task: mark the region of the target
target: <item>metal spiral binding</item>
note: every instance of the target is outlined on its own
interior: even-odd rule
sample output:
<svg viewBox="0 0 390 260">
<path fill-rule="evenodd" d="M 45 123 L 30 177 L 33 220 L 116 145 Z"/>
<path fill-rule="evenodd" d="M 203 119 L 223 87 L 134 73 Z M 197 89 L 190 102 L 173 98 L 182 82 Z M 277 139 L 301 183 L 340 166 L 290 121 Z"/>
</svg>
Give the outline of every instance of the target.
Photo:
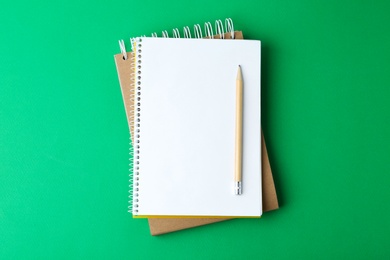
<svg viewBox="0 0 390 260">
<path fill-rule="evenodd" d="M 121 52 L 123 56 L 123 59 L 126 60 L 128 59 L 126 50 L 124 41 L 123 40 L 119 40 L 119 44 Z"/>
<path fill-rule="evenodd" d="M 183 30 L 184 38 L 193 38 L 191 36 L 191 32 L 188 26 L 184 26 L 186 27 L 183 27 Z"/>
<path fill-rule="evenodd" d="M 132 136 L 130 136 L 129 145 L 129 197 L 128 212 L 132 213 L 133 211 L 133 189 L 134 157 L 134 144 L 132 141 Z M 132 63 L 130 67 L 131 67 L 130 80 L 130 89 L 134 90 L 135 84 L 135 76 L 134 69 L 135 71 L 134 62 L 134 53 L 131 53 L 131 59 Z M 130 110 L 134 111 L 134 95 L 130 93 Z M 133 124 L 134 122 L 134 113 L 128 115 L 129 119 L 127 120 Z"/>
<path fill-rule="evenodd" d="M 130 38 L 131 51 L 134 52 L 134 46 L 135 38 Z"/>
<path fill-rule="evenodd" d="M 133 212 L 133 177 L 134 159 L 134 149 L 132 145 L 131 146 L 132 140 L 130 136 L 129 144 L 130 142 L 129 153 L 129 194 L 128 199 L 129 197 L 128 206 L 128 212 L 131 213 Z"/>
<path fill-rule="evenodd" d="M 214 39 L 214 35 L 211 23 L 210 22 L 206 22 L 205 25 L 204 24 L 206 38 L 213 39 Z"/>
<path fill-rule="evenodd" d="M 221 20 L 216 20 L 215 23 L 215 28 L 216 32 L 219 36 L 220 39 L 224 39 L 224 33 L 223 24 Z"/>
<path fill-rule="evenodd" d="M 174 28 L 176 29 L 173 29 L 173 37 L 176 38 L 181 38 L 180 35 L 178 28 Z"/>
<path fill-rule="evenodd" d="M 142 74 L 142 38 L 136 38 L 136 47 L 135 62 L 136 60 L 135 69 L 135 78 L 134 80 L 135 84 L 135 98 L 134 123 L 135 121 L 134 130 L 134 151 L 133 156 L 134 160 L 133 169 L 133 215 L 138 215 L 139 199 L 139 169 L 140 149 L 141 143 L 140 139 L 141 131 L 140 127 L 141 125 L 141 96 Z"/>
<path fill-rule="evenodd" d="M 169 35 L 167 31 L 165 30 L 163 31 L 162 32 L 162 37 L 165 38 L 169 38 Z"/>
<path fill-rule="evenodd" d="M 194 32 L 195 38 L 199 39 L 203 38 L 203 36 L 201 28 L 199 24 L 195 24 L 194 27 Z"/>
<path fill-rule="evenodd" d="M 230 18 L 225 18 L 225 25 L 223 25 L 223 21 L 219 19 L 215 21 L 215 33 L 219 36 L 220 40 L 225 38 L 225 33 L 230 33 L 230 38 L 233 39 L 235 38 L 233 20 Z M 195 24 L 193 29 L 194 37 L 195 38 L 199 39 L 203 38 L 203 34 L 207 38 L 214 39 L 214 31 L 212 26 L 210 22 L 204 22 L 204 34 L 203 33 L 200 24 Z M 183 34 L 184 38 L 192 38 L 191 32 L 188 26 L 184 26 L 183 29 Z M 119 43 L 121 51 L 123 55 L 124 59 L 127 59 L 127 55 L 125 50 L 125 46 L 123 40 L 120 40 Z M 172 38 L 181 38 L 178 28 L 172 29 Z M 170 37 L 168 32 L 169 31 L 165 30 L 161 32 L 161 37 L 166 38 Z M 134 52 L 134 44 L 135 38 L 130 38 L 131 48 Z M 158 37 L 157 33 L 154 32 L 150 35 L 153 37 Z M 147 37 L 144 35 L 140 37 Z"/>
<path fill-rule="evenodd" d="M 233 22 L 231 18 L 226 18 L 225 21 L 225 28 L 226 32 L 230 32 L 231 36 L 231 39 L 234 39 L 235 37 L 234 31 L 234 27 Z"/>
</svg>

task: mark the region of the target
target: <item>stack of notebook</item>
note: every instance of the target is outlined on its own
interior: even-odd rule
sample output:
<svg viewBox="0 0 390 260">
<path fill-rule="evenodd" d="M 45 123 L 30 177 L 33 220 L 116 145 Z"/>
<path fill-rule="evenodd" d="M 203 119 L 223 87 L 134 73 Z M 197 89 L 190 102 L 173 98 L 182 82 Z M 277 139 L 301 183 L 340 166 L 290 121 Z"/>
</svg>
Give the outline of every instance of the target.
<svg viewBox="0 0 390 260">
<path fill-rule="evenodd" d="M 130 205 L 129 210 L 133 217 L 148 217 L 152 236 L 187 228 L 239 217 L 260 217 L 262 212 L 279 208 L 264 141 L 261 137 L 260 82 L 260 41 L 244 40 L 240 31 L 235 31 L 231 20 L 227 18 L 225 29 L 220 20 L 216 22 L 216 36 L 209 22 L 205 25 L 205 40 L 199 25 L 195 25 L 195 38 L 191 38 L 191 33 L 188 27 L 184 28 L 185 39 L 180 38 L 178 30 L 174 30 L 174 38 L 168 38 L 168 33 L 164 32 L 164 37 L 140 37 L 131 41 L 132 52 L 126 52 L 123 41 L 120 42 L 122 54 L 115 55 L 115 59 L 131 134 L 130 173 Z M 237 71 L 240 66 L 243 82 L 242 86 L 241 125 L 242 133 L 240 170 L 242 168 L 242 194 L 236 194 L 234 189 L 237 147 Z"/>
</svg>

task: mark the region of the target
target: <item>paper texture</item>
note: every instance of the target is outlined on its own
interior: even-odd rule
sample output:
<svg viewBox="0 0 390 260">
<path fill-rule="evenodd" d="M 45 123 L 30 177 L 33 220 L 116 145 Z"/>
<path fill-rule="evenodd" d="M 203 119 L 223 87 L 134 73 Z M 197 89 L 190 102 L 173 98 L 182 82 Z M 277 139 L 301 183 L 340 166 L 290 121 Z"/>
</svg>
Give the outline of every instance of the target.
<svg viewBox="0 0 390 260">
<path fill-rule="evenodd" d="M 261 154 L 260 127 L 260 41 L 250 40 L 239 41 L 161 38 L 139 38 L 137 42 L 136 66 L 141 65 L 143 69 L 137 69 L 137 88 L 141 89 L 136 91 L 137 106 L 135 117 L 139 122 L 135 126 L 133 216 L 215 216 L 260 217 L 262 212 L 261 187 L 261 166 L 259 160 Z M 239 196 L 234 194 L 235 114 L 236 78 L 238 66 L 241 65 L 244 82 L 243 105 L 243 194 Z"/>
</svg>

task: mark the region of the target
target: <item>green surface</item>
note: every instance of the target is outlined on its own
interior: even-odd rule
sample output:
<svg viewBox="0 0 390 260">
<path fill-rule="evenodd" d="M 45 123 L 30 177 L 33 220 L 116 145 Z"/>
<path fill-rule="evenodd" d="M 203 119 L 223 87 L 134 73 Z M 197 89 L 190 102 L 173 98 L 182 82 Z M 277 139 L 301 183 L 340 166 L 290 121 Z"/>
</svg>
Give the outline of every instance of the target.
<svg viewBox="0 0 390 260">
<path fill-rule="evenodd" d="M 246 257 L 269 259 L 313 258 L 332 259 L 336 258 L 369 259 L 390 258 L 390 173 L 390 104 L 390 1 L 264 1 L 210 2 L 202 0 L 194 2 L 154 1 L 27 1 L 3 1 L 0 11 L 0 259 L 162 259 L 239 259 Z M 119 52 L 118 39 L 220 19 L 232 16 L 236 28 L 244 31 L 245 38 L 262 39 L 263 50 L 263 126 L 281 206 L 280 210 L 265 214 L 261 220 L 249 219 L 234 220 L 157 237 L 150 236 L 146 220 L 132 219 L 127 210 L 128 161 L 129 137 L 113 56 Z"/>
</svg>

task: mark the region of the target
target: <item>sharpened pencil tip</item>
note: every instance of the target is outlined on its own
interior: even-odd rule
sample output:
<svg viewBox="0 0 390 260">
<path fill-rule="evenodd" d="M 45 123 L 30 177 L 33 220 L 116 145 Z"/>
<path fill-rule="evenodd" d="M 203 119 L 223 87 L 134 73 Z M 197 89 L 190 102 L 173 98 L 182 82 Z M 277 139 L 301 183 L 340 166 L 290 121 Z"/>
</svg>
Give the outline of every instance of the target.
<svg viewBox="0 0 390 260">
<path fill-rule="evenodd" d="M 237 78 L 237 80 L 242 80 L 242 76 L 241 67 L 242 66 L 238 65 Z"/>
</svg>

